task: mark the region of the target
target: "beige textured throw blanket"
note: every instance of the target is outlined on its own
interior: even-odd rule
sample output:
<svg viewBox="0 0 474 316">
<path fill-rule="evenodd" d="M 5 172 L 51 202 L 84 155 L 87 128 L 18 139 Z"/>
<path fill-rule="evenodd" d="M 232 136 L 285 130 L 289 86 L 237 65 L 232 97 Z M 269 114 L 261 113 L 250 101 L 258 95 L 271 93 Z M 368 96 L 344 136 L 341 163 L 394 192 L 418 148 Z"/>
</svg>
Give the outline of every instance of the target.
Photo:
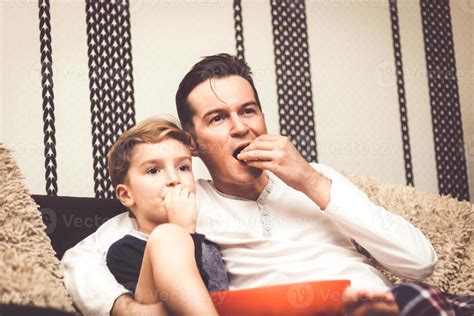
<svg viewBox="0 0 474 316">
<path fill-rule="evenodd" d="M 474 294 L 474 238 L 473 234 L 474 228 L 474 206 L 467 202 L 460 202 L 452 198 L 431 193 L 423 192 L 412 187 L 397 185 L 384 184 L 375 179 L 350 175 L 345 173 L 347 177 L 363 191 L 364 191 L 375 204 L 380 205 L 393 212 L 399 214 L 421 230 L 431 242 L 438 256 L 438 262 L 432 275 L 424 281 L 437 287 L 441 290 L 453 294 Z M 374 219 L 379 225 L 383 225 L 388 234 L 394 233 L 397 223 L 388 223 L 380 219 Z M 383 271 L 393 281 L 397 283 L 404 280 Z"/>
<path fill-rule="evenodd" d="M 59 261 L 56 257 L 48 236 L 44 233 L 45 226 L 42 221 L 41 215 L 24 184 L 22 175 L 9 150 L 0 143 L 0 277 L 0 303 L 5 304 L 32 305 L 42 307 L 49 307 L 71 312 L 75 311 L 73 304 L 62 282 L 62 275 L 59 268 Z"/>
</svg>

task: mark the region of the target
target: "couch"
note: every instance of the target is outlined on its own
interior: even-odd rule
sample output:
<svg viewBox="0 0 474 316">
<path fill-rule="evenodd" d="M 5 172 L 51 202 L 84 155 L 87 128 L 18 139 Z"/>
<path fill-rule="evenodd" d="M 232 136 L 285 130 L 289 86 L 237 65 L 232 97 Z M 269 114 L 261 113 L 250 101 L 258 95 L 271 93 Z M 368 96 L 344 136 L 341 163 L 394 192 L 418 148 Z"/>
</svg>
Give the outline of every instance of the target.
<svg viewBox="0 0 474 316">
<path fill-rule="evenodd" d="M 2 228 L 0 232 L 0 315 L 72 315 L 78 312 L 64 286 L 59 261 L 66 250 L 94 231 L 109 218 L 125 210 L 117 200 L 70 197 L 59 197 L 39 195 L 31 195 L 23 182 L 23 177 L 9 150 L 0 143 L 0 224 Z M 474 251 L 473 234 L 474 206 L 467 202 L 460 202 L 452 198 L 431 193 L 422 192 L 412 187 L 387 184 L 375 179 L 345 174 L 376 203 L 407 218 L 429 238 L 438 254 L 439 260 L 434 272 L 426 281 L 449 293 L 474 295 Z M 374 219 L 374 225 L 381 225 L 389 234 L 397 223 L 387 223 L 380 219 Z M 403 282 L 400 278 L 383 271 L 393 282 Z"/>
</svg>

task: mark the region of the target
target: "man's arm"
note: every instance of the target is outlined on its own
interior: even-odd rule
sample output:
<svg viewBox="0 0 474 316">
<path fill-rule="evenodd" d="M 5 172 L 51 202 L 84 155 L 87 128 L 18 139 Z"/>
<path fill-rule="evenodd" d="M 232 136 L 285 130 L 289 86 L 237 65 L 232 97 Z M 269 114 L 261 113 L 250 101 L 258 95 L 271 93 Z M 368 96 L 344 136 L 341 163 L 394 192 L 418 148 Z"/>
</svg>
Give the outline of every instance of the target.
<svg viewBox="0 0 474 316">
<path fill-rule="evenodd" d="M 355 240 L 371 254 L 377 261 L 393 272 L 406 277 L 418 279 L 423 278 L 431 274 L 437 259 L 436 255 L 430 243 L 421 232 L 401 217 L 373 204 L 368 197 L 343 176 L 332 169 L 323 165 L 309 164 L 299 153 L 287 137 L 276 135 L 261 135 L 242 151 L 238 158 L 244 160 L 249 166 L 269 170 L 291 187 L 304 193 L 332 218 L 346 235 Z"/>
<path fill-rule="evenodd" d="M 150 304 L 141 304 L 134 300 L 130 293 L 125 293 L 118 297 L 115 301 L 113 305 L 112 309 L 110 313 L 111 316 L 127 316 L 131 315 L 156 316 L 166 316 L 167 314 L 165 307 L 162 303 Z"/>
<path fill-rule="evenodd" d="M 413 279 L 423 279 L 431 274 L 437 261 L 437 256 L 431 244 L 422 232 L 402 217 L 386 210 L 386 209 L 371 202 L 367 195 L 360 190 L 345 177 L 329 167 L 319 164 L 313 164 L 313 167 L 331 179 L 331 200 L 325 212 L 340 228 L 346 235 L 353 239 L 366 250 L 382 265 L 388 270 L 401 276 Z"/>
<path fill-rule="evenodd" d="M 159 306 L 154 306 L 143 305 L 129 301 L 133 299 L 129 296 L 123 295 L 129 292 L 120 284 L 115 279 L 109 270 L 106 264 L 105 254 L 111 244 L 122 237 L 129 231 L 133 224 L 127 213 L 123 213 L 113 218 L 105 223 L 93 234 L 88 237 L 66 252 L 63 257 L 61 263 L 64 275 L 64 282 L 67 289 L 76 304 L 84 315 L 110 315 L 113 306 L 113 315 L 131 315 L 126 311 L 143 311 L 144 315 L 151 309 L 159 309 Z"/>
</svg>

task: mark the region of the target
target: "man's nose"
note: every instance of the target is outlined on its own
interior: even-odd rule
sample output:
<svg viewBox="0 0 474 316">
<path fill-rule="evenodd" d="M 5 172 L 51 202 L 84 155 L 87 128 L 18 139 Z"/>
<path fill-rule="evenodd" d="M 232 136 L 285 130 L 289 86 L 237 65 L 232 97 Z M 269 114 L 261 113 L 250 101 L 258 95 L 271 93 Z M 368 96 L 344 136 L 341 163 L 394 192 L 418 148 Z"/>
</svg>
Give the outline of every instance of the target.
<svg viewBox="0 0 474 316">
<path fill-rule="evenodd" d="M 249 128 L 245 121 L 243 121 L 241 117 L 237 115 L 231 117 L 231 125 L 232 123 L 231 130 L 231 136 L 237 137 L 242 136 L 248 133 L 249 129 Z"/>
</svg>

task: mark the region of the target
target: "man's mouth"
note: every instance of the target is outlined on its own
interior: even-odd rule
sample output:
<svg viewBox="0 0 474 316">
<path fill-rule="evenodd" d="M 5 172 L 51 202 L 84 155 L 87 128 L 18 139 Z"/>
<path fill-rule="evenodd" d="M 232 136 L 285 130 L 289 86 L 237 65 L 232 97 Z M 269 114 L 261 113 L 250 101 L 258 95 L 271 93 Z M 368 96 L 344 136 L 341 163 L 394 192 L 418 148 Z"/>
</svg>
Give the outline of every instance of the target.
<svg viewBox="0 0 474 316">
<path fill-rule="evenodd" d="M 236 148 L 233 153 L 233 157 L 237 160 L 242 163 L 246 163 L 243 161 L 238 159 L 238 155 L 242 152 L 242 150 L 248 146 L 249 144 L 250 143 L 245 143 L 247 144 L 244 144 Z"/>
</svg>

